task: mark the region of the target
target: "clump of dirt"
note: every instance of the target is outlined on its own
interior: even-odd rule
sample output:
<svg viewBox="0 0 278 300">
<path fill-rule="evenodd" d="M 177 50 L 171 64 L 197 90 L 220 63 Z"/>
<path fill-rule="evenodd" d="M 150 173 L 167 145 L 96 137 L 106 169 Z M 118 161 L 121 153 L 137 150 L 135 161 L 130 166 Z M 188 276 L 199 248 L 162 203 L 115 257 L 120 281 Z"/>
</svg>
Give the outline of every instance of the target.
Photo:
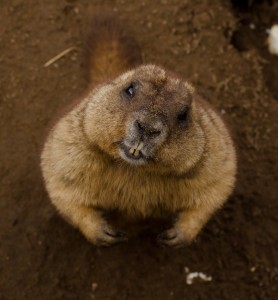
<svg viewBox="0 0 278 300">
<path fill-rule="evenodd" d="M 164 299 L 274 299 L 277 294 L 278 266 L 277 241 L 278 237 L 277 218 L 278 213 L 277 200 L 277 115 L 278 111 L 277 70 L 278 58 L 268 53 L 265 42 L 267 35 L 265 30 L 278 21 L 276 1 L 199 1 L 164 0 L 131 2 L 125 0 L 83 1 L 69 0 L 56 1 L 12 0 L 0 2 L 1 25 L 0 32 L 0 155 L 1 159 L 0 174 L 1 183 L 0 196 L 1 217 L 0 222 L 0 299 Z M 114 11 L 133 34 L 142 49 L 144 61 L 160 64 L 192 81 L 203 95 L 220 110 L 232 128 L 238 149 L 239 169 L 237 187 L 229 202 L 211 220 L 194 244 L 185 249 L 173 250 L 160 248 L 153 243 L 154 237 L 151 232 L 146 232 L 125 244 L 109 249 L 96 249 L 75 230 L 60 218 L 49 201 L 40 175 L 39 155 L 45 131 L 54 115 L 84 91 L 86 84 L 81 47 L 88 28 L 90 14 L 101 7 Z M 202 272 L 212 277 L 211 281 L 186 284 L 185 266 L 193 272 Z M 51 57 L 72 46 L 77 48 L 47 68 L 43 66 Z M 246 2 L 245 8 L 237 5 Z"/>
</svg>

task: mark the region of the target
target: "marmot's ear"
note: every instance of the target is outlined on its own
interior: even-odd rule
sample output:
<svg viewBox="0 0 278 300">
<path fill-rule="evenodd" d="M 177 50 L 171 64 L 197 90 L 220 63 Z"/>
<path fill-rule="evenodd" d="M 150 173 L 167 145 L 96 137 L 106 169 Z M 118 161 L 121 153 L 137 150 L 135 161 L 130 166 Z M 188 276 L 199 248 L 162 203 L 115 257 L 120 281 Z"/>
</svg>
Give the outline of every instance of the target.
<svg viewBox="0 0 278 300">
<path fill-rule="evenodd" d="M 185 99 L 187 104 L 191 105 L 191 104 L 193 101 L 195 97 L 196 93 L 195 94 L 195 89 L 192 84 L 188 83 L 190 82 L 185 81 L 183 84 L 183 90 L 182 94 L 186 95 L 186 99 Z"/>
<path fill-rule="evenodd" d="M 188 90 L 189 90 L 193 97 L 194 92 L 195 94 L 195 89 L 193 85 L 187 82 L 185 82 L 185 85 Z"/>
</svg>

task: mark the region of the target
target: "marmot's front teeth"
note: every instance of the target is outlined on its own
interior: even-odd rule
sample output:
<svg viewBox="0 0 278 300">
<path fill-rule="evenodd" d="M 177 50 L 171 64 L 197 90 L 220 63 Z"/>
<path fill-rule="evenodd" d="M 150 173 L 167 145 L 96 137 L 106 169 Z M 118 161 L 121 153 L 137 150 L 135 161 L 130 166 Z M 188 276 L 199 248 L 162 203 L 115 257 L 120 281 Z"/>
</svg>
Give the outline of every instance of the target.
<svg viewBox="0 0 278 300">
<path fill-rule="evenodd" d="M 129 153 L 133 155 L 135 151 L 135 149 L 134 148 L 130 148 Z"/>
<path fill-rule="evenodd" d="M 140 150 L 138 151 L 142 150 L 142 149 L 144 145 L 144 143 L 142 142 L 140 142 L 137 148 L 137 150 Z"/>
<path fill-rule="evenodd" d="M 129 152 L 130 154 L 136 156 L 134 157 L 138 157 L 140 153 L 140 150 L 143 148 L 144 144 L 145 143 L 142 142 L 138 143 L 134 146 L 136 147 L 131 147 L 129 150 Z"/>
</svg>

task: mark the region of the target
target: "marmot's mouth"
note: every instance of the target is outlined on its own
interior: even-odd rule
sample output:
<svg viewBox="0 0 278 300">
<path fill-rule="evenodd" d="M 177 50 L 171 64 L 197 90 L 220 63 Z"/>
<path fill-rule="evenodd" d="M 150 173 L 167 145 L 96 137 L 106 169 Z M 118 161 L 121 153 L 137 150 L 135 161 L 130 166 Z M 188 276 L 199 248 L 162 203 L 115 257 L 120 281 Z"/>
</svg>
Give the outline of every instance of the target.
<svg viewBox="0 0 278 300">
<path fill-rule="evenodd" d="M 130 147 L 122 143 L 120 147 L 120 154 L 123 159 L 131 163 L 136 164 L 143 164 L 145 163 L 147 159 L 145 155 L 142 152 L 143 146 L 144 146 L 143 142 L 139 142 L 141 143 L 137 143 L 137 145 Z"/>
</svg>

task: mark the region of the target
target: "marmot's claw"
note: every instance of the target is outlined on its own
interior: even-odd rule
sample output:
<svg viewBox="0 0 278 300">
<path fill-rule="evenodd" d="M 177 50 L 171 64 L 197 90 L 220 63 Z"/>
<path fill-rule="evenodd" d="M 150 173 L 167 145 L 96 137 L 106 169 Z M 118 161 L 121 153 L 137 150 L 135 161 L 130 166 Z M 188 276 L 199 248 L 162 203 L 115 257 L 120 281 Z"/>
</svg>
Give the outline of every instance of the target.
<svg viewBox="0 0 278 300">
<path fill-rule="evenodd" d="M 165 231 L 158 235 L 157 241 L 161 246 L 165 246 L 175 248 L 179 248 L 184 247 L 188 245 L 188 242 L 184 234 L 179 230 L 175 228 L 171 228 L 171 229 Z"/>
<path fill-rule="evenodd" d="M 103 246 L 107 247 L 110 246 L 123 242 L 127 241 L 127 238 L 123 232 L 118 231 L 114 230 L 110 227 L 105 227 L 102 232 L 100 232 L 98 237 L 95 241 L 95 244 L 98 246 Z"/>
<path fill-rule="evenodd" d="M 123 232 L 119 231 L 111 230 L 112 229 L 108 230 L 104 230 L 104 232 L 108 235 L 112 237 L 125 237 L 125 234 Z"/>
<path fill-rule="evenodd" d="M 170 240 L 174 239 L 177 235 L 176 231 L 173 227 L 173 229 L 170 229 L 165 231 L 158 235 L 158 239 L 161 240 Z"/>
</svg>

